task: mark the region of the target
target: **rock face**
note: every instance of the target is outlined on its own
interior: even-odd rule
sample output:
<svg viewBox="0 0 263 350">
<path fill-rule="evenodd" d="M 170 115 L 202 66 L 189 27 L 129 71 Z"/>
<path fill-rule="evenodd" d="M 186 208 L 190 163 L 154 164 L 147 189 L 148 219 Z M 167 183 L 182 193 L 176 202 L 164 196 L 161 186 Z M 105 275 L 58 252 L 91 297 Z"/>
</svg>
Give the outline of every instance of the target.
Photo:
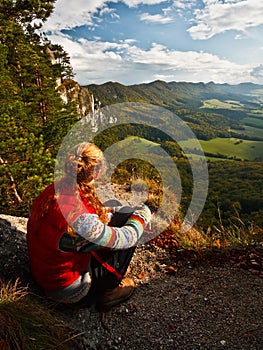
<svg viewBox="0 0 263 350">
<path fill-rule="evenodd" d="M 28 279 L 29 267 L 29 262 L 27 250 L 26 239 L 26 228 L 27 220 L 26 218 L 14 217 L 7 215 L 0 214 L 0 219 L 0 278 L 5 281 L 20 279 Z"/>
<path fill-rule="evenodd" d="M 76 82 L 70 79 L 67 79 L 56 88 L 60 94 L 61 98 L 65 103 L 72 102 L 76 104 L 77 110 L 79 115 L 79 119 L 85 124 L 90 124 L 92 131 L 96 133 L 101 125 L 105 125 L 114 124 L 117 120 L 115 117 L 106 115 L 100 107 L 100 102 L 98 101 L 95 102 L 93 94 L 86 88 L 81 86 Z"/>
<path fill-rule="evenodd" d="M 76 103 L 77 109 L 79 114 L 81 118 L 87 115 L 94 113 L 94 99 L 93 95 L 88 89 L 84 88 L 81 87 L 78 83 L 73 80 L 69 79 L 65 79 L 63 83 L 58 86 L 57 89 L 60 94 L 61 97 L 64 102 L 67 103 L 71 101 L 75 103 Z"/>
<path fill-rule="evenodd" d="M 77 108 L 80 118 L 86 115 L 94 112 L 94 100 L 93 95 L 87 88 L 83 88 L 75 81 L 69 78 L 62 80 L 62 76 L 57 76 L 56 81 L 56 87 L 64 103 L 72 102 L 76 103 Z M 46 47 L 46 53 L 50 61 L 53 65 L 57 63 L 56 55 L 54 51 L 48 47 Z"/>
</svg>

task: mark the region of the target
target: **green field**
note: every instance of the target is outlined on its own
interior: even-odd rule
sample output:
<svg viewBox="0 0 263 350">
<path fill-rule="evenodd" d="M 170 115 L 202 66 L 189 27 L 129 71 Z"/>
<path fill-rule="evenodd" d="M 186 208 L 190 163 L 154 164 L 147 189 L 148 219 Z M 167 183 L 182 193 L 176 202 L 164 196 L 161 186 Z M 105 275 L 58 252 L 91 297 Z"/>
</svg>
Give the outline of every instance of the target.
<svg viewBox="0 0 263 350">
<path fill-rule="evenodd" d="M 136 146 L 136 150 L 137 150 L 143 154 L 146 153 L 151 152 L 152 149 L 160 146 L 159 144 L 148 140 L 137 136 L 128 136 L 125 140 L 126 144 L 125 145 L 129 147 Z"/>
<path fill-rule="evenodd" d="M 263 110 L 261 109 L 253 109 L 250 113 L 251 117 L 259 118 L 263 118 Z"/>
<path fill-rule="evenodd" d="M 232 138 L 217 138 L 207 141 L 202 141 L 200 142 L 205 152 L 216 154 L 221 154 L 226 155 L 227 158 L 236 158 L 244 160 L 248 160 L 253 161 L 257 159 L 263 159 L 263 142 L 243 140 Z"/>
<path fill-rule="evenodd" d="M 238 101 L 234 100 L 225 100 L 221 101 L 217 99 L 204 100 L 201 108 L 212 109 L 222 109 L 235 111 L 244 112 L 244 115 L 242 119 L 237 119 L 237 123 L 243 128 L 232 129 L 236 134 L 240 134 L 240 138 L 242 139 L 242 135 L 250 138 L 259 141 L 258 139 L 263 139 L 263 110 L 259 108 L 261 104 L 258 104 L 258 108 L 253 109 L 250 105 L 245 105 Z M 254 144 L 247 144 L 246 141 L 239 147 L 235 147 L 234 155 L 233 153 L 230 140 L 226 145 L 226 141 L 216 141 L 208 142 L 207 146 L 203 146 L 208 148 L 207 152 L 218 153 L 222 153 L 228 156 L 233 157 L 235 154 L 237 158 L 248 159 L 254 158 L 259 156 L 262 157 L 262 155 L 259 149 L 262 145 Z M 215 148 L 215 145 L 219 147 L 217 151 Z M 251 147 L 253 147 L 253 152 L 251 152 Z M 226 147 L 230 147 L 229 151 Z M 236 155 L 236 149 L 238 153 Z M 232 142 L 235 144 L 236 141 Z"/>
<path fill-rule="evenodd" d="M 246 124 L 244 125 L 248 124 L 250 126 L 254 125 L 252 126 L 256 127 L 263 128 L 263 117 L 261 118 L 246 117 L 241 120 L 241 123 Z M 263 130 L 262 133 L 263 135 Z"/>
<path fill-rule="evenodd" d="M 241 131 L 233 129 L 233 131 L 238 132 L 241 134 L 240 138 L 242 138 L 242 134 L 245 135 L 249 136 L 251 138 L 258 138 L 263 139 L 263 115 L 261 115 L 257 114 L 259 115 L 254 115 L 248 116 L 240 120 L 240 123 L 244 129 L 245 130 L 241 130 Z"/>
<path fill-rule="evenodd" d="M 244 125 L 244 129 L 246 130 L 242 130 L 242 134 L 244 134 L 252 138 L 263 138 L 263 129 L 261 129 L 259 128 L 246 125 Z"/>
<path fill-rule="evenodd" d="M 220 159 L 224 160 L 224 155 L 226 159 L 236 159 L 253 161 L 258 160 L 263 160 L 263 142 L 255 141 L 241 140 L 234 138 L 217 138 L 207 141 L 201 140 L 200 143 L 205 153 L 208 153 L 212 155 L 221 155 L 221 158 L 216 158 L 216 161 Z M 192 140 L 188 140 L 181 143 L 184 147 L 191 148 L 192 144 L 193 144 Z"/>
<path fill-rule="evenodd" d="M 243 109 L 244 107 L 245 106 L 238 101 L 235 101 L 231 100 L 221 101 L 217 99 L 210 99 L 208 100 L 203 101 L 203 104 L 201 108 L 218 109 Z"/>
</svg>

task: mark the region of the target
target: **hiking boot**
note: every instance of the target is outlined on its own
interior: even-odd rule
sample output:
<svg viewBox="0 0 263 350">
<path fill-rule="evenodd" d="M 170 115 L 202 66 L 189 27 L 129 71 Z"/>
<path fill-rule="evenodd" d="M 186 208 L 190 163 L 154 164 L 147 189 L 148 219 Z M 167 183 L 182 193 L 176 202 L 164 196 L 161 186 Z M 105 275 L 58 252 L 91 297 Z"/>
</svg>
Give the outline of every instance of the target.
<svg viewBox="0 0 263 350">
<path fill-rule="evenodd" d="M 131 296 L 134 291 L 135 287 L 135 285 L 134 281 L 130 278 L 124 278 L 116 288 L 106 290 L 102 295 L 99 301 L 98 307 L 100 311 L 107 311 L 112 307 L 126 300 Z"/>
</svg>

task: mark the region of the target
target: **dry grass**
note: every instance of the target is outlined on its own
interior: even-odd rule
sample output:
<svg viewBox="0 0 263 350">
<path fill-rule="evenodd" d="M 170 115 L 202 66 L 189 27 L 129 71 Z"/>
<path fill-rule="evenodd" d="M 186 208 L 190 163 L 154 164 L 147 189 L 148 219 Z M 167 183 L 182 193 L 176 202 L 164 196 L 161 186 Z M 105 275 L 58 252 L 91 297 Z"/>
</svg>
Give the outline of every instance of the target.
<svg viewBox="0 0 263 350">
<path fill-rule="evenodd" d="M 210 234 L 207 234 L 207 236 L 211 236 L 212 242 L 216 242 L 218 246 L 226 247 L 247 246 L 263 246 L 263 229 L 254 225 L 253 223 L 245 223 L 240 217 L 237 212 L 235 218 L 234 216 L 232 222 L 229 226 L 225 227 L 220 219 L 220 224 L 218 227 L 214 226 L 211 230 Z"/>
<path fill-rule="evenodd" d="M 74 339 L 69 333 L 69 331 L 64 324 L 60 321 L 48 310 L 42 305 L 30 298 L 26 288 L 18 287 L 18 280 L 13 284 L 0 281 L 0 348 L 4 350 L 41 350 L 59 350 L 80 349 Z"/>
<path fill-rule="evenodd" d="M 177 200 L 173 192 L 163 187 L 162 183 L 143 178 L 138 177 L 133 179 L 133 190 L 140 192 L 145 191 L 145 185 L 148 190 L 148 198 L 146 203 L 153 212 L 158 211 L 157 219 L 153 217 L 152 228 L 158 232 L 158 226 L 162 226 L 162 218 L 166 222 L 170 222 L 169 226 L 160 236 L 156 238 L 160 245 L 166 248 L 176 247 L 182 249 L 188 249 L 225 248 L 246 247 L 250 246 L 259 247 L 263 247 L 263 229 L 255 226 L 251 223 L 246 223 L 242 220 L 237 211 L 233 218 L 231 224 L 225 227 L 222 221 L 220 210 L 218 210 L 219 221 L 219 225 L 211 227 L 205 231 L 198 227 L 192 227 L 186 232 L 181 232 L 181 225 L 183 221 L 181 214 L 180 207 L 177 211 L 176 217 L 174 217 L 175 209 L 177 206 Z M 161 210 L 158 206 L 165 204 Z"/>
<path fill-rule="evenodd" d="M 210 228 L 205 232 L 198 228 L 191 228 L 188 232 L 182 233 L 180 231 L 180 224 L 175 225 L 171 224 L 172 231 L 170 234 L 175 237 L 179 248 L 181 249 L 220 248 L 225 249 L 223 248 L 254 247 L 263 247 L 263 229 L 255 226 L 252 224 L 247 224 L 242 221 L 239 217 L 235 217 L 235 221 L 228 226 L 221 225 L 219 226 L 214 226 Z"/>
</svg>

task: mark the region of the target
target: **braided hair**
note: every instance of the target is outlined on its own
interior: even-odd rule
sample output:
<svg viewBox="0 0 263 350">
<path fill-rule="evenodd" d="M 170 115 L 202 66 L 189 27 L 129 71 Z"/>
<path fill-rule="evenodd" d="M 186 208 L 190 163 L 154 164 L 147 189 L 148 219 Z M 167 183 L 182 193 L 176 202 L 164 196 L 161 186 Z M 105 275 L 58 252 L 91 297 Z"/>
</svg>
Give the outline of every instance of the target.
<svg viewBox="0 0 263 350">
<path fill-rule="evenodd" d="M 73 151 L 68 154 L 65 165 L 65 169 L 66 181 L 68 184 L 71 182 L 76 184 L 77 188 L 75 193 L 76 197 L 79 202 L 84 201 L 93 208 L 99 217 L 102 222 L 108 223 L 109 219 L 106 211 L 96 193 L 94 185 L 94 177 L 99 170 L 99 168 L 101 165 L 102 156 L 102 152 L 95 144 L 91 143 L 82 143 L 74 147 Z M 71 229 L 69 227 L 69 233 L 73 233 Z M 78 212 L 78 206 L 75 211 Z"/>
<path fill-rule="evenodd" d="M 34 231 L 36 232 L 47 214 L 51 203 L 59 199 L 60 193 L 64 193 L 62 191 L 71 187 L 76 189 L 74 194 L 78 203 L 74 211 L 69 215 L 73 217 L 76 212 L 77 214 L 84 201 L 94 209 L 102 222 L 107 223 L 110 221 L 106 210 L 96 194 L 94 184 L 94 175 L 96 175 L 96 168 L 100 165 L 102 157 L 102 151 L 95 145 L 91 143 L 83 143 L 76 146 L 67 156 L 65 164 L 65 177 L 59 181 L 56 187 L 56 191 L 54 186 L 49 186 L 43 191 L 44 196 L 40 196 L 38 200 L 38 210 L 32 210 L 30 217 L 29 224 L 33 227 L 35 227 Z M 68 224 L 68 232 L 72 235 L 76 235 L 72 227 Z"/>
</svg>

